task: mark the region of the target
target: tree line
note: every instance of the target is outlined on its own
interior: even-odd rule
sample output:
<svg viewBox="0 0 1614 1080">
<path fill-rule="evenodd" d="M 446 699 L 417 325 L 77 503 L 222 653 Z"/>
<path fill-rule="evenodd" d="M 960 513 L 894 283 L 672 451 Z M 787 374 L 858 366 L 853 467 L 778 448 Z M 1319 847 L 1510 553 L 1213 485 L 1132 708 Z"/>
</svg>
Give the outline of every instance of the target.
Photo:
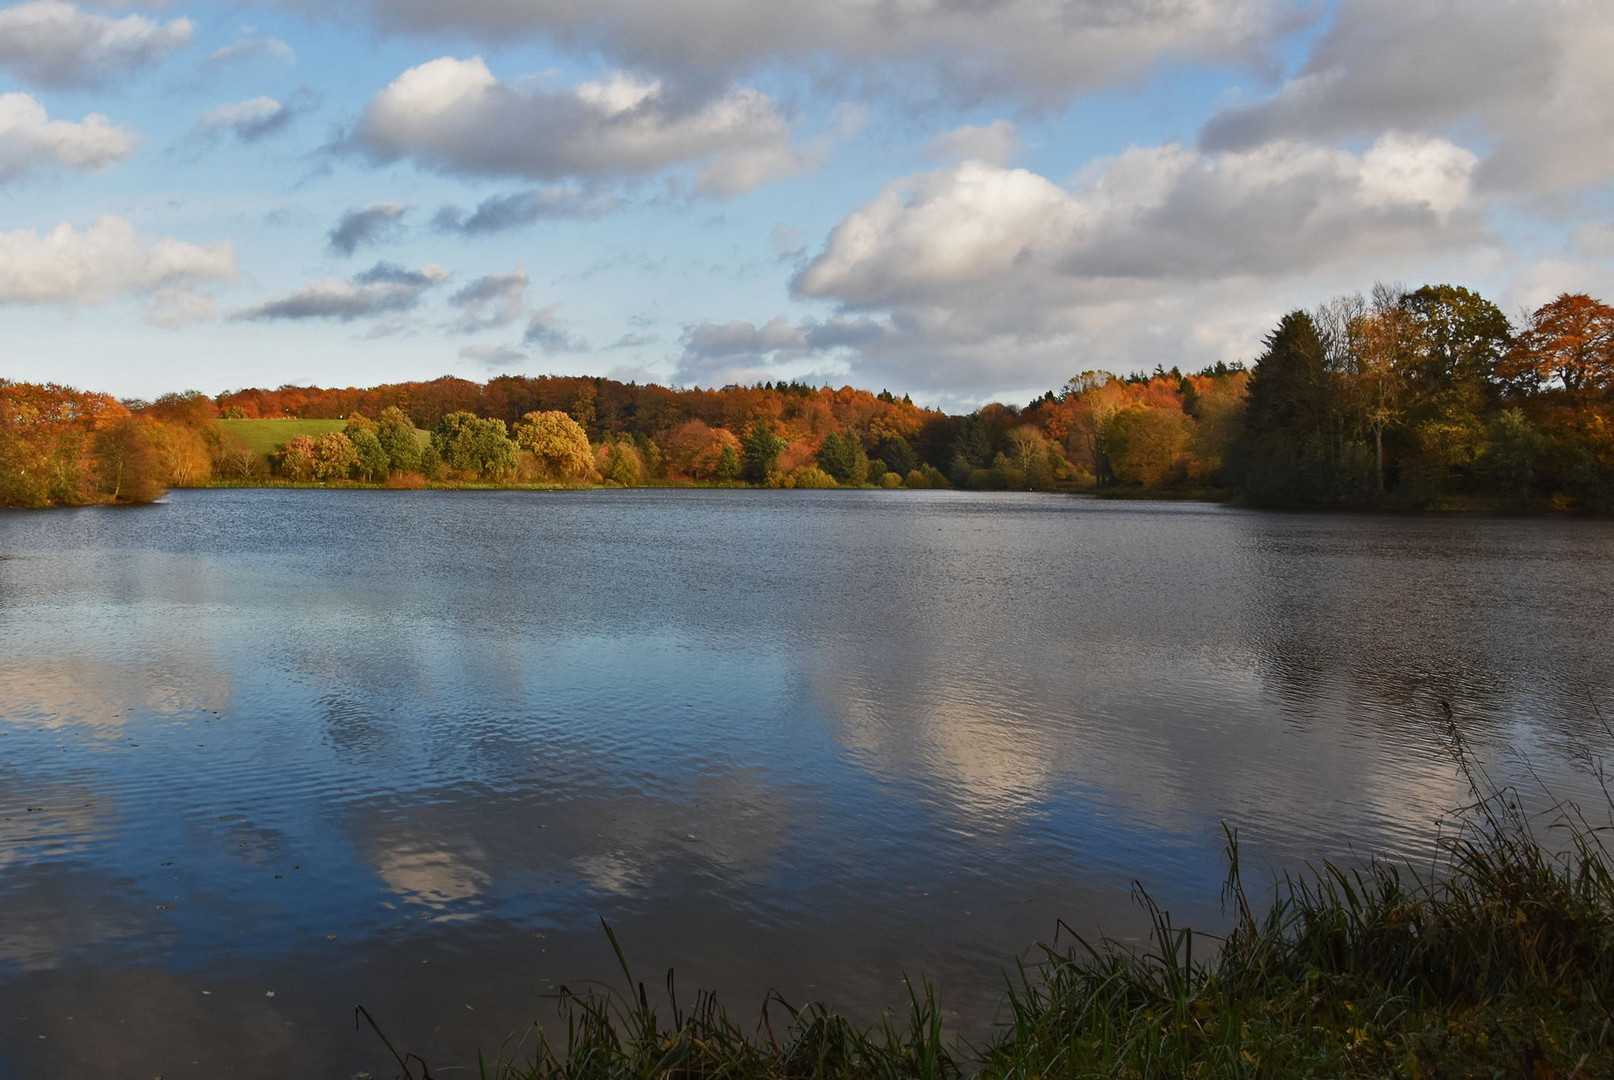
<svg viewBox="0 0 1614 1080">
<path fill-rule="evenodd" d="M 289 386 L 122 402 L 57 386 L 0 382 L 0 503 L 19 505 L 149 500 L 163 489 L 214 480 L 383 483 L 396 486 L 462 482 L 638 485 L 707 483 L 806 488 L 857 486 L 1160 492 L 1234 497 L 1256 504 L 1335 507 L 1462 505 L 1614 511 L 1614 309 L 1585 294 L 1565 294 L 1513 322 L 1485 298 L 1460 286 L 1379 287 L 1284 316 L 1252 366 L 1219 364 L 1187 375 L 1175 368 L 1125 376 L 1090 370 L 1023 406 L 993 403 L 962 417 L 916 406 L 906 396 L 788 382 L 683 390 L 600 378 L 501 376 L 484 383 L 452 378 L 343 389 Z M 342 420 L 342 430 L 293 437 L 271 456 L 253 452 L 218 424 L 219 419 Z"/>
</svg>

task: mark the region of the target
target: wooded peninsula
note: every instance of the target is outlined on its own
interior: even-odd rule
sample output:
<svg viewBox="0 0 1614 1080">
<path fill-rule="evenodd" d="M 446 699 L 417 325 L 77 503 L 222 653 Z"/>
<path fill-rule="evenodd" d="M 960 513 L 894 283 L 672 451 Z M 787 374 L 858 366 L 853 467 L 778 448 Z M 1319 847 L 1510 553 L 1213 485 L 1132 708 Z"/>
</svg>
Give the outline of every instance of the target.
<svg viewBox="0 0 1614 1080">
<path fill-rule="evenodd" d="M 166 395 L 154 401 L 124 400 L 56 385 L 0 381 L 0 506 L 152 502 L 167 488 L 222 485 L 533 486 L 748 485 L 789 488 L 880 487 L 1067 491 L 1235 499 L 1257 506 L 1614 511 L 1614 308 L 1586 294 L 1565 294 L 1513 322 L 1492 302 L 1461 286 L 1429 285 L 1412 290 L 1381 285 L 1282 318 L 1255 363 L 1126 375 L 1089 370 L 1024 405 L 992 403 L 968 415 L 947 415 L 890 393 L 779 382 L 714 389 L 678 389 L 588 377 L 503 375 L 482 383 L 451 377 L 357 389 L 296 387 Z"/>
</svg>

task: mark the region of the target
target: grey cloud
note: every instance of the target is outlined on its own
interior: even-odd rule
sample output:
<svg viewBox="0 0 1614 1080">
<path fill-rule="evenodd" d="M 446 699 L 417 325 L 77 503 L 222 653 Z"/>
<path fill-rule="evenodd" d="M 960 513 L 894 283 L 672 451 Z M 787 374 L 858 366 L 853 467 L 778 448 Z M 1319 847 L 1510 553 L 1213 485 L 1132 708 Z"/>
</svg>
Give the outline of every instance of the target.
<svg viewBox="0 0 1614 1080">
<path fill-rule="evenodd" d="M 1012 121 L 1001 119 L 984 126 L 966 126 L 941 133 L 931 139 L 926 146 L 927 157 L 938 160 L 980 159 L 996 164 L 1005 164 L 1023 149 L 1016 125 Z"/>
<path fill-rule="evenodd" d="M 663 72 L 689 83 L 719 84 L 757 67 L 782 62 L 882 82 L 894 75 L 933 93 L 958 100 L 1007 94 L 1053 103 L 1147 69 L 1165 56 L 1240 63 L 1262 56 L 1274 31 L 1293 18 L 1293 4 L 1278 0 L 999 0 L 960 3 L 945 0 L 899 5 L 833 0 L 810 4 L 736 4 L 719 0 L 671 4 L 656 0 L 523 0 L 465 0 L 451 5 L 434 0 L 367 0 L 372 15 L 383 27 L 432 37 L 467 34 L 494 45 L 521 36 L 557 42 L 580 52 L 598 52 L 633 67 Z"/>
<path fill-rule="evenodd" d="M 702 323 L 685 328 L 682 338 L 683 348 L 675 378 L 681 382 L 696 382 L 711 386 L 715 378 L 726 383 L 762 370 L 764 366 L 776 362 L 793 360 L 838 349 L 863 347 L 881 339 L 888 331 L 888 326 L 867 317 L 833 317 L 825 321 L 807 317 L 793 324 L 783 315 L 761 325 L 737 319 L 726 323 Z"/>
<path fill-rule="evenodd" d="M 331 249 L 344 255 L 352 255 L 360 246 L 376 244 L 395 237 L 402 228 L 401 219 L 408 212 L 409 206 L 394 202 L 384 202 L 346 211 L 328 234 L 328 242 Z"/>
<path fill-rule="evenodd" d="M 1208 155 L 1175 145 L 1134 149 L 1106 162 L 1097 180 L 1073 192 L 1029 171 L 970 162 L 899 181 L 844 220 L 832 233 L 827 247 L 792 283 L 798 295 L 836 299 L 855 309 L 941 303 L 1014 311 L 1019 303 L 1000 304 L 1004 293 L 1020 299 L 1041 294 L 1052 304 L 1081 284 L 1131 280 L 1176 281 L 1297 273 L 1330 263 L 1467 247 L 1485 239 L 1480 208 L 1470 197 L 1474 155 L 1443 140 L 1386 136 L 1361 153 L 1287 142 L 1240 154 Z"/>
<path fill-rule="evenodd" d="M 607 350 L 639 348 L 659 343 L 660 339 L 659 335 L 642 334 L 629 332 L 603 348 Z"/>
<path fill-rule="evenodd" d="M 524 362 L 527 358 L 527 354 L 517 349 L 504 346 L 466 345 L 459 350 L 459 358 L 474 361 L 492 368 L 505 368 Z"/>
<path fill-rule="evenodd" d="M 316 282 L 287 295 L 258 303 L 231 316 L 236 321 L 298 320 L 314 318 L 330 318 L 345 322 L 380 315 L 408 311 L 418 307 L 427 292 L 447 279 L 447 272 L 433 263 L 413 271 L 391 263 L 380 262 L 368 270 L 345 279 L 331 278 Z"/>
<path fill-rule="evenodd" d="M 699 165 L 694 187 L 705 194 L 727 197 L 805 168 L 822 149 L 799 153 L 791 144 L 788 123 L 769 97 L 755 90 L 733 89 L 715 97 L 685 97 L 619 72 L 568 90 L 549 89 L 535 79 L 497 80 L 479 56 L 465 61 L 446 56 L 405 71 L 368 104 L 344 146 L 380 164 L 405 159 L 445 172 L 535 179 L 629 177 L 649 175 L 674 166 Z M 539 204 L 492 205 L 483 223 L 491 225 Z M 451 212 L 442 222 L 450 228 L 458 223 Z"/>
<path fill-rule="evenodd" d="M 191 43 L 195 33 L 191 22 L 182 18 L 163 23 L 135 14 L 119 19 L 87 12 L 61 0 L 32 0 L 0 10 L 0 65 L 24 81 L 40 87 L 58 89 L 104 86 L 158 63 L 171 52 Z"/>
<path fill-rule="evenodd" d="M 1446 275 L 1459 257 L 1492 258 L 1498 242 L 1483 229 L 1486 204 L 1472 193 L 1476 155 L 1440 138 L 1392 134 L 1359 152 L 1289 141 L 1215 155 L 1176 145 L 1137 148 L 1101 163 L 1086 185 L 1071 189 L 1031 172 L 971 161 L 897 181 L 837 225 L 824 248 L 792 282 L 795 294 L 838 302 L 843 321 L 862 311 L 880 328 L 827 324 L 815 335 L 788 324 L 717 330 L 686 338 L 689 359 L 787 357 L 791 348 L 845 341 L 840 357 L 863 382 L 905 385 L 941 396 L 1043 389 L 1068 376 L 1073 365 L 1117 369 L 1245 359 L 1284 308 L 1381 274 L 1416 279 L 1437 261 Z"/>
<path fill-rule="evenodd" d="M 265 95 L 250 100 L 218 106 L 204 113 L 197 121 L 197 133 L 208 134 L 228 131 L 244 142 L 254 142 L 283 130 L 293 118 L 293 113 L 284 105 Z"/>
<path fill-rule="evenodd" d="M 460 333 L 473 333 L 508 325 L 520 319 L 526 310 L 525 295 L 530 280 L 522 267 L 509 273 L 488 275 L 474 280 L 452 295 L 449 303 L 462 309 L 462 316 L 454 322 L 451 328 Z"/>
<path fill-rule="evenodd" d="M 786 222 L 779 222 L 770 231 L 768 239 L 769 246 L 778 261 L 785 262 L 801 258 L 806 252 L 806 235 L 801 229 Z"/>
<path fill-rule="evenodd" d="M 572 336 L 560 328 L 556 314 L 559 305 L 551 305 L 539 311 L 530 319 L 523 339 L 526 344 L 535 346 L 546 356 L 587 351 L 589 347 L 586 341 Z"/>
<path fill-rule="evenodd" d="M 1491 186 L 1553 191 L 1596 185 L 1614 177 L 1614 75 L 1605 44 L 1614 30 L 1614 10 L 1598 0 L 1550 0 L 1540 5 L 1491 0 L 1347 0 L 1315 44 L 1302 69 L 1271 96 L 1223 110 L 1204 126 L 1199 141 L 1207 151 L 1246 149 L 1279 139 L 1333 140 L 1395 131 L 1453 135 L 1479 124 L 1490 146 L 1477 178 Z"/>
<path fill-rule="evenodd" d="M 522 227 L 541 220 L 560 219 L 594 219 L 617 209 L 623 202 L 620 196 L 577 185 L 551 185 L 514 193 L 489 197 L 469 213 L 456 206 L 443 206 L 432 219 L 433 229 L 470 236 L 499 232 Z"/>
</svg>

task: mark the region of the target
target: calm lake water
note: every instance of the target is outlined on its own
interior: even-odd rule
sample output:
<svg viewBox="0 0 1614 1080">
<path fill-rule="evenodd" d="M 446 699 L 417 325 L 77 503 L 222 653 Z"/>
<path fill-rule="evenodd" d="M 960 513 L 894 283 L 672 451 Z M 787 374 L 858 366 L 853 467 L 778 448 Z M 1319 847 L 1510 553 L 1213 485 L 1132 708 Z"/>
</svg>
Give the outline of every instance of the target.
<svg viewBox="0 0 1614 1080">
<path fill-rule="evenodd" d="M 1325 857 L 1426 856 L 1438 821 L 1466 800 L 1439 733 L 1442 698 L 1493 776 L 1600 805 L 1586 755 L 1614 751 L 1595 711 L 1614 716 L 1614 522 L 1279 514 L 1203 505 L 1111 503 L 1055 496 L 929 492 L 395 493 L 268 491 L 181 492 L 149 509 L 0 513 L 0 1077 L 379 1077 L 397 1072 L 372 1034 L 353 1030 L 357 1003 L 445 1076 L 555 1011 L 545 993 L 618 974 L 599 920 L 611 923 L 641 979 L 716 989 L 735 1015 L 755 1017 L 767 988 L 867 1016 L 904 1003 L 903 972 L 933 978 L 958 1031 L 987 1033 L 1001 996 L 1000 971 L 1065 922 L 1082 932 L 1137 937 L 1136 878 L 1184 921 L 1221 926 L 1222 822 L 1240 829 L 1246 863 L 1267 873 Z"/>
</svg>

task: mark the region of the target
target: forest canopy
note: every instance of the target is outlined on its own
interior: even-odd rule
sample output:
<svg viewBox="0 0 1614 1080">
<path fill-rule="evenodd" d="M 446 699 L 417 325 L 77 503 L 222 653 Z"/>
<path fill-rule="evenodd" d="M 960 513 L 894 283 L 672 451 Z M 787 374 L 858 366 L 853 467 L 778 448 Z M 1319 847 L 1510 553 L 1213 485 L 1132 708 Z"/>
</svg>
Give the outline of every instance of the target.
<svg viewBox="0 0 1614 1080">
<path fill-rule="evenodd" d="M 218 483 L 614 485 L 749 484 L 758 486 L 1016 489 L 1234 497 L 1256 505 L 1614 510 L 1614 309 L 1587 294 L 1564 294 L 1513 322 L 1490 301 L 1459 285 L 1430 285 L 1411 290 L 1382 285 L 1283 316 L 1252 363 L 1124 375 L 1088 369 L 1025 405 L 992 403 L 962 417 L 916 406 L 907 396 L 788 382 L 685 390 L 591 377 L 505 375 L 480 383 L 452 377 L 347 389 L 287 386 L 126 402 L 61 386 L 0 382 L 0 504 L 25 506 L 150 501 L 166 488 Z"/>
</svg>

